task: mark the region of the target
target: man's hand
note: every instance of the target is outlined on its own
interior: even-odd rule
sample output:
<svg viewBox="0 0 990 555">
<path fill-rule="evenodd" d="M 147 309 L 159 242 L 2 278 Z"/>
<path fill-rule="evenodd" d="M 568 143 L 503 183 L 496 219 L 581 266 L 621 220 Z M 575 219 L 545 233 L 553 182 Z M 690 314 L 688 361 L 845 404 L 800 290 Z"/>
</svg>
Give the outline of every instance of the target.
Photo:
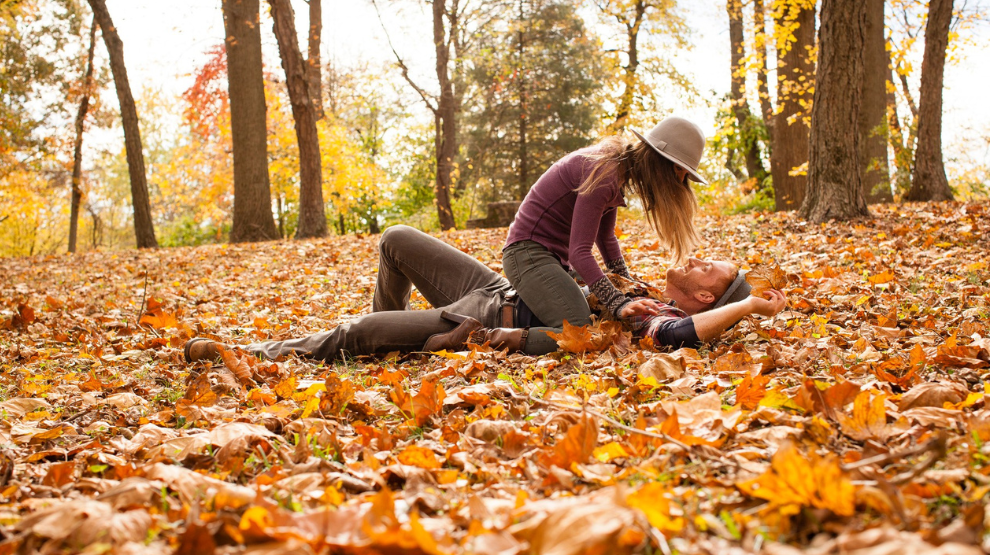
<svg viewBox="0 0 990 555">
<path fill-rule="evenodd" d="M 656 315 L 660 313 L 659 308 L 659 301 L 643 298 L 641 298 L 625 304 L 620 311 L 619 317 L 624 319 L 639 315 Z"/>
<path fill-rule="evenodd" d="M 768 317 L 774 316 L 782 310 L 786 305 L 786 297 L 781 291 L 774 289 L 769 289 L 765 293 L 770 299 L 754 296 L 750 296 L 746 301 L 750 304 L 749 311 L 752 314 L 756 314 Z"/>
</svg>

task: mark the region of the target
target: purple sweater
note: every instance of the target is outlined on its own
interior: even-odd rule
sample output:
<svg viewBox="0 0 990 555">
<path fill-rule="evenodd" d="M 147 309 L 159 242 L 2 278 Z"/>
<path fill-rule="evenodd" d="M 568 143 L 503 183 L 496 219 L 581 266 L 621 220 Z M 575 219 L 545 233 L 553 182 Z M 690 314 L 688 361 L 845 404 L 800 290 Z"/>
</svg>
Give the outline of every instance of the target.
<svg viewBox="0 0 990 555">
<path fill-rule="evenodd" d="M 595 191 L 579 196 L 575 190 L 584 182 L 595 162 L 586 157 L 596 151 L 592 146 L 569 154 L 552 165 L 539 179 L 525 197 L 509 230 L 506 246 L 525 240 L 532 240 L 542 245 L 559 258 L 564 265 L 572 267 L 587 284 L 593 284 L 605 275 L 592 255 L 592 245 L 597 245 L 606 263 L 622 259 L 621 249 L 614 232 L 617 206 L 626 206 L 621 190 L 614 176 L 607 178 Z"/>
</svg>

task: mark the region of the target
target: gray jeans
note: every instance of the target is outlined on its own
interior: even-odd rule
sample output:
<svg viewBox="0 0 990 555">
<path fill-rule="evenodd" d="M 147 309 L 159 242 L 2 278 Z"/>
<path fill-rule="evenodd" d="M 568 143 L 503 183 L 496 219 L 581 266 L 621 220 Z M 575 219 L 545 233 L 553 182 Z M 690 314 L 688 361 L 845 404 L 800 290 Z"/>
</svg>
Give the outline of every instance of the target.
<svg viewBox="0 0 990 555">
<path fill-rule="evenodd" d="M 282 355 L 294 354 L 329 361 L 349 356 L 384 354 L 395 351 L 408 352 L 419 351 L 431 335 L 449 331 L 456 325 L 440 317 L 442 310 L 476 318 L 487 328 L 501 327 L 500 308 L 506 293 L 510 288 L 508 281 L 471 256 L 433 237 L 407 226 L 398 225 L 387 229 L 382 235 L 379 245 L 379 269 L 373 302 L 373 312 L 330 330 L 299 339 L 254 343 L 246 347 L 247 351 L 272 359 Z M 530 333 L 526 348 L 526 353 L 538 355 L 557 350 L 557 343 L 535 328 Z M 427 310 L 409 310 L 410 293 L 413 285 L 434 308 Z"/>
</svg>

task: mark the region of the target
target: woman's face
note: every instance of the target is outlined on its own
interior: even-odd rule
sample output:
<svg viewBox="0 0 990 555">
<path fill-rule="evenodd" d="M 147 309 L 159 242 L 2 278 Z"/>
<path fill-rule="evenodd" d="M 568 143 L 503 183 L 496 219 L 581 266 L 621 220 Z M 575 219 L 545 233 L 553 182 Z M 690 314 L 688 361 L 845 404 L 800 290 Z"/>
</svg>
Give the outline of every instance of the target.
<svg viewBox="0 0 990 555">
<path fill-rule="evenodd" d="M 680 183 L 687 185 L 686 179 L 688 174 L 687 170 L 675 164 L 674 169 L 677 177 Z"/>
</svg>

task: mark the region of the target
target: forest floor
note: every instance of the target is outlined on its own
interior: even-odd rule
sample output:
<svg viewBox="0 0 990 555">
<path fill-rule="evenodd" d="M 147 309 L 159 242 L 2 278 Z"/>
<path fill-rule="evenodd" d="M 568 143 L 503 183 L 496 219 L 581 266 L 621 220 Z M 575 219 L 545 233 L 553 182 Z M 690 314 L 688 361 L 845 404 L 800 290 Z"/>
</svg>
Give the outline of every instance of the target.
<svg viewBox="0 0 990 555">
<path fill-rule="evenodd" d="M 310 334 L 369 311 L 375 278 L 377 236 L 9 259 L 0 262 L 0 553 L 449 553 L 510 554 L 647 553 L 980 553 L 990 548 L 990 203 L 879 205 L 870 220 L 813 226 L 786 214 L 705 219 L 705 255 L 759 268 L 779 264 L 790 306 L 774 318 L 748 318 L 705 349 L 656 352 L 606 328 L 569 336 L 568 350 L 537 358 L 488 350 L 353 360 L 332 367 L 298 359 L 269 362 L 233 355 L 223 364 L 185 364 L 181 346 L 194 335 L 237 343 Z M 620 236 L 632 273 L 647 281 L 662 278 L 664 259 L 651 232 L 634 221 L 620 221 Z M 504 230 L 453 231 L 439 236 L 498 270 Z"/>
</svg>

